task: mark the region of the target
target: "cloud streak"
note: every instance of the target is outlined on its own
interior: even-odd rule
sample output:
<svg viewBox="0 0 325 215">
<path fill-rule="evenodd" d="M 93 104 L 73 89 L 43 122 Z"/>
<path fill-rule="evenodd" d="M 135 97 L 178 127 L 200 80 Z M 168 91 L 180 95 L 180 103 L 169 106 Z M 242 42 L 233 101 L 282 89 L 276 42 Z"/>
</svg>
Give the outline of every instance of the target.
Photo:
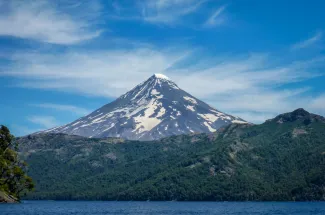
<svg viewBox="0 0 325 215">
<path fill-rule="evenodd" d="M 148 0 L 143 2 L 145 3 L 141 4 L 141 8 L 143 20 L 148 22 L 155 23 L 160 23 L 169 24 L 177 22 L 183 17 L 189 14 L 196 12 L 205 1 L 201 0 L 158 0 L 156 1 Z"/>
<path fill-rule="evenodd" d="M 19 137 L 22 136 L 29 134 L 30 134 L 43 130 L 47 129 L 43 127 L 41 128 L 30 128 L 30 126 L 23 126 L 15 124 L 13 125 L 12 125 L 10 130 L 12 130 L 12 132 L 16 134 L 14 135 Z"/>
<path fill-rule="evenodd" d="M 115 97 L 123 93 L 139 83 L 145 78 L 151 76 L 154 72 L 158 73 L 166 70 L 186 55 L 186 51 L 179 53 L 174 53 L 171 51 L 161 52 L 156 50 L 144 48 L 129 50 L 120 50 L 88 52 L 68 52 L 60 54 L 39 53 L 29 54 L 14 54 L 11 59 L 15 62 L 13 67 L 8 70 L 3 69 L 0 75 L 17 77 L 22 81 L 17 85 L 23 87 L 52 89 L 98 96 Z M 20 68 L 23 64 L 24 69 Z"/>
<path fill-rule="evenodd" d="M 74 44 L 100 36 L 102 31 L 91 26 L 95 24 L 93 14 L 100 14 L 100 8 L 96 0 L 89 3 L 80 3 L 73 1 L 59 1 L 55 3 L 48 0 L 33 1 L 27 0 L 14 0 L 10 1 L 0 0 L 0 35 L 5 36 L 11 36 L 19 38 L 30 39 L 53 44 Z"/>
<path fill-rule="evenodd" d="M 72 105 L 52 104 L 54 103 L 43 103 L 41 104 L 31 104 L 31 106 L 33 106 L 41 108 L 52 109 L 58 111 L 62 111 L 66 112 L 67 111 L 73 113 L 77 115 L 81 115 L 81 116 L 89 114 L 92 111 L 84 108 L 83 108 Z"/>
<path fill-rule="evenodd" d="M 194 55 L 190 50 L 173 48 L 166 50 L 160 50 L 153 48 L 143 48 L 140 47 L 126 50 L 116 50 L 85 52 L 75 52 L 71 51 L 53 54 L 40 52 L 31 54 L 17 53 L 10 58 L 14 63 L 11 67 L 1 70 L 0 75 L 13 77 L 17 87 L 46 89 L 102 97 L 116 98 L 155 73 L 162 73 L 168 76 L 177 83 L 180 87 L 222 111 L 237 114 L 243 118 L 255 122 L 259 122 L 267 116 L 272 116 L 283 112 L 287 112 L 299 107 L 307 108 L 319 114 L 323 111 L 319 108 L 323 103 L 323 98 L 311 98 L 304 95 L 310 91 L 311 86 L 295 88 L 291 87 L 287 89 L 286 85 L 300 82 L 323 75 L 317 71 L 325 66 L 325 57 L 321 57 L 298 61 L 289 61 L 285 63 L 279 63 L 270 55 L 265 54 L 241 55 L 230 57 L 204 59 L 210 64 L 202 63 L 200 59 L 196 62 L 189 60 Z M 55 108 L 70 111 L 75 108 L 51 104 L 42 104 L 46 108 Z M 177 66 L 183 62 L 187 62 L 182 66 Z M 252 115 L 256 118 L 244 118 Z"/>
<path fill-rule="evenodd" d="M 300 42 L 295 44 L 292 46 L 292 50 L 298 50 L 308 48 L 314 45 L 321 40 L 323 36 L 322 32 L 319 32 L 317 33 L 313 36 L 312 37 Z"/>
<path fill-rule="evenodd" d="M 115 14 L 109 17 L 119 20 L 144 21 L 142 22 L 158 25 L 175 25 L 184 24 L 184 18 L 191 15 L 195 14 L 202 6 L 202 5 L 209 0 L 137 0 L 132 3 L 124 4 L 113 1 L 111 5 Z"/>
<path fill-rule="evenodd" d="M 50 116 L 31 116 L 27 117 L 27 120 L 33 123 L 43 127 L 47 129 L 50 128 L 56 127 L 56 126 L 60 125 L 60 121 L 59 123 L 54 117 Z"/>
<path fill-rule="evenodd" d="M 213 27 L 218 26 L 224 24 L 225 20 L 224 12 L 226 8 L 226 6 L 222 6 L 216 10 L 209 18 L 204 25 L 204 27 Z"/>
</svg>

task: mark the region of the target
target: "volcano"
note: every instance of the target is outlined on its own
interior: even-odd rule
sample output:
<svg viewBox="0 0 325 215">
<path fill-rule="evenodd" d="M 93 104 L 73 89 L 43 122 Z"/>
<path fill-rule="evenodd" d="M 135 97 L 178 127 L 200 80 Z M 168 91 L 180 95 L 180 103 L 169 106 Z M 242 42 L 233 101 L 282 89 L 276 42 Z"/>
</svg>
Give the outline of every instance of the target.
<svg viewBox="0 0 325 215">
<path fill-rule="evenodd" d="M 233 123 L 247 123 L 245 120 L 219 111 L 181 89 L 172 81 L 164 75 L 160 74 L 153 74 L 149 79 L 138 85 L 128 92 L 118 98 L 114 101 L 75 121 L 65 125 L 44 131 L 47 133 L 62 133 L 81 136 L 101 138 L 110 137 L 118 137 L 133 140 L 154 140 L 169 136 L 182 134 L 215 132 L 220 127 Z"/>
</svg>

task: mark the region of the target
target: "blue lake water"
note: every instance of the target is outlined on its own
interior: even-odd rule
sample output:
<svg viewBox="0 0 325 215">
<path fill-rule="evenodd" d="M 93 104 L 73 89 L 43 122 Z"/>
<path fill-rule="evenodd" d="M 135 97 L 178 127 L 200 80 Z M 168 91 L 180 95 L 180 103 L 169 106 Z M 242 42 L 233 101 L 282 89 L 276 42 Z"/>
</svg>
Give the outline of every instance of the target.
<svg viewBox="0 0 325 215">
<path fill-rule="evenodd" d="M 216 214 L 237 215 L 306 215 L 325 215 L 325 202 L 269 202 L 114 202 L 74 201 L 26 201 L 21 204 L 0 204 L 0 215 L 84 215 L 153 215 L 212 215 Z"/>
</svg>

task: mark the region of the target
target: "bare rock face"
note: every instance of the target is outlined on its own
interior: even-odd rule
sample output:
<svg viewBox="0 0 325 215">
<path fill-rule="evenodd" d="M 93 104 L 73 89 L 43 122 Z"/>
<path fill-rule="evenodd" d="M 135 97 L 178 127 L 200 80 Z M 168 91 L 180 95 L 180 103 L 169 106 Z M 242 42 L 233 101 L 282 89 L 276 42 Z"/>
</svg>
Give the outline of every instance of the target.
<svg viewBox="0 0 325 215">
<path fill-rule="evenodd" d="M 209 133 L 214 132 L 221 127 L 233 123 L 245 124 L 246 121 L 219 111 L 181 89 L 167 77 L 161 74 L 155 74 L 148 79 L 114 101 L 102 107 L 88 115 L 66 125 L 45 131 L 42 133 L 62 133 L 90 137 L 119 137 L 132 140 L 154 140 L 173 135 L 185 134 L 201 132 Z"/>
<path fill-rule="evenodd" d="M 308 132 L 304 129 L 295 128 L 292 133 L 293 137 L 298 137 L 299 135 L 308 134 Z"/>
<path fill-rule="evenodd" d="M 0 192 L 0 203 L 17 203 L 19 202 L 17 198 L 16 200 L 16 198 L 5 193 L 1 191 Z"/>
</svg>

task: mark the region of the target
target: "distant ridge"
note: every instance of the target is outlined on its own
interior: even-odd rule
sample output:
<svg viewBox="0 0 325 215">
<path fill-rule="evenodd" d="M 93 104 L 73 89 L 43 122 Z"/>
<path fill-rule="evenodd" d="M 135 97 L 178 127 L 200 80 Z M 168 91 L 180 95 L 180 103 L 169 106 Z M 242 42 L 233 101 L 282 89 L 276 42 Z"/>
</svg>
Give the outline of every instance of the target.
<svg viewBox="0 0 325 215">
<path fill-rule="evenodd" d="M 325 118 L 322 116 L 310 113 L 302 108 L 298 108 L 292 112 L 290 112 L 278 115 L 278 116 L 273 119 L 267 120 L 270 121 L 277 121 L 278 123 L 282 123 L 292 121 L 300 120 L 313 121 L 320 121 L 325 122 Z"/>
<path fill-rule="evenodd" d="M 223 127 L 212 133 L 207 133 L 172 136 L 153 141 L 135 141 L 116 138 L 88 138 L 64 134 L 45 133 L 32 135 L 17 139 L 20 147 L 20 156 L 29 163 L 28 172 L 38 183 L 35 191 L 29 194 L 28 199 L 85 200 L 133 200 L 144 201 L 148 200 L 167 201 L 173 200 L 184 201 L 325 201 L 325 118 L 308 112 L 302 109 L 298 109 L 292 112 L 281 114 L 274 118 L 258 125 L 248 124 L 231 124 Z"/>
</svg>

